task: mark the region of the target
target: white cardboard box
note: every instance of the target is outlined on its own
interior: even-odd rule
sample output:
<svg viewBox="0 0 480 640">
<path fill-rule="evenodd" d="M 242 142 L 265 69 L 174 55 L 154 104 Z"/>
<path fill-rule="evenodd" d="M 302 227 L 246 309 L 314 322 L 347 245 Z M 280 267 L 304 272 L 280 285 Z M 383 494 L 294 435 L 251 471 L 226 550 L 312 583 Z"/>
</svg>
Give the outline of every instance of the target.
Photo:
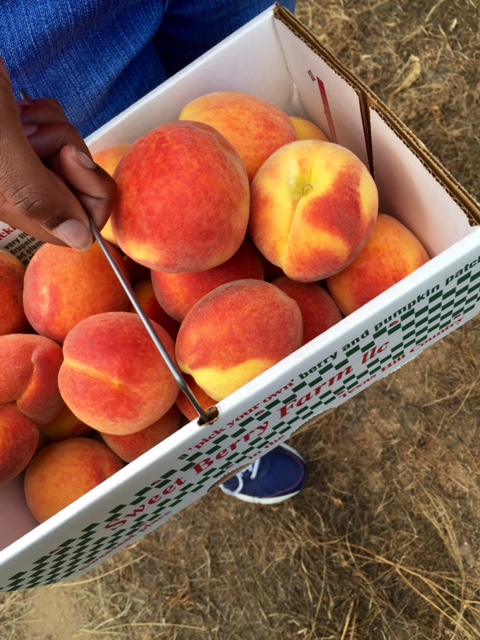
<svg viewBox="0 0 480 640">
<path fill-rule="evenodd" d="M 192 98 L 214 90 L 237 90 L 256 94 L 278 105 L 291 115 L 305 115 L 328 132 L 333 140 L 352 149 L 372 170 L 380 192 L 380 211 L 397 216 L 421 239 L 433 257 L 429 263 L 218 404 L 219 419 L 203 428 L 192 422 L 46 522 L 37 526 L 24 503 L 21 478 L 0 489 L 0 591 L 18 590 L 76 578 L 121 549 L 150 532 L 202 496 L 226 474 L 243 465 L 290 436 L 297 429 L 326 410 L 335 407 L 416 356 L 421 351 L 474 317 L 480 310 L 480 208 L 394 115 L 283 8 L 272 7 L 92 135 L 87 141 L 94 152 L 114 142 L 131 142 L 157 125 L 177 118 L 182 106 Z"/>
</svg>

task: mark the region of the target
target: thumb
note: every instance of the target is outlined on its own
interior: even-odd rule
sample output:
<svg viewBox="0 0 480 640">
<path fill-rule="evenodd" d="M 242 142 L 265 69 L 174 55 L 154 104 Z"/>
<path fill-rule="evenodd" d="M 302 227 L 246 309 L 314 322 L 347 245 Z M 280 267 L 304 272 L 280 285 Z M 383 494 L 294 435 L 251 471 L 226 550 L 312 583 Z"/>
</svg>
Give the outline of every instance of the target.
<svg viewBox="0 0 480 640">
<path fill-rule="evenodd" d="M 88 249 L 93 241 L 88 218 L 81 204 L 64 181 L 43 163 L 32 148 L 22 126 L 9 75 L 3 60 L 0 58 L 0 143 L 0 219 L 40 240 L 57 244 L 67 244 L 81 250 Z M 32 133 L 31 128 L 26 133 Z"/>
</svg>

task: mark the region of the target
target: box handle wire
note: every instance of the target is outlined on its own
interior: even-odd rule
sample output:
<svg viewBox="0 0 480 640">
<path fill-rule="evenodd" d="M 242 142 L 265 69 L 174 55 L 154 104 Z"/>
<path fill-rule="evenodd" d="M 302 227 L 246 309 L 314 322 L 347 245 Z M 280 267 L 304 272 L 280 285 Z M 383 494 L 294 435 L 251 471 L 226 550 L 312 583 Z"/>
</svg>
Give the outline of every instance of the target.
<svg viewBox="0 0 480 640">
<path fill-rule="evenodd" d="M 91 218 L 87 213 L 92 233 L 102 250 L 114 272 L 125 291 L 148 333 L 164 360 L 180 388 L 192 405 L 199 416 L 199 424 L 202 425 L 212 422 L 218 417 L 218 408 L 214 406 L 204 410 L 184 379 L 175 363 L 171 358 L 140 304 L 132 288 L 115 261 L 98 229 Z M 30 95 L 22 89 L 18 92 L 22 100 L 32 100 Z"/>
<path fill-rule="evenodd" d="M 141 306 L 130 284 L 114 259 L 107 246 L 101 234 L 89 215 L 90 226 L 93 236 L 100 246 L 109 263 L 125 291 L 157 349 L 160 353 L 179 386 L 199 415 L 199 425 L 210 423 L 218 417 L 218 408 L 214 405 L 205 411 L 195 396 L 182 376 L 176 364 L 172 359 L 161 341 L 150 320 Z"/>
</svg>

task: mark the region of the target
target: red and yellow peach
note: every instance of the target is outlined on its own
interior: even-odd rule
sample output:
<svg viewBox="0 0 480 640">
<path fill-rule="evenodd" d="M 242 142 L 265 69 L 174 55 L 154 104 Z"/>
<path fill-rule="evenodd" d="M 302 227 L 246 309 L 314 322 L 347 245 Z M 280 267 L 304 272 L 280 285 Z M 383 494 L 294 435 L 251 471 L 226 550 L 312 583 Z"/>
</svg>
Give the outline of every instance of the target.
<svg viewBox="0 0 480 640">
<path fill-rule="evenodd" d="M 227 138 L 238 152 L 247 170 L 250 182 L 259 168 L 268 157 L 280 147 L 296 139 L 295 127 L 286 113 L 269 101 L 247 93 L 231 91 L 219 91 L 203 95 L 191 101 L 183 107 L 179 116 L 180 120 L 199 121 L 212 126 Z"/>
<path fill-rule="evenodd" d="M 193 272 L 214 267 L 229 259 L 239 248 L 245 236 L 249 214 L 249 185 L 245 168 L 238 154 L 229 142 L 214 128 L 199 122 L 182 122 L 176 121 L 158 127 L 133 143 L 120 162 L 115 173 L 118 191 L 117 198 L 112 214 L 112 227 L 117 242 L 121 249 L 135 261 L 151 269 L 170 272 Z"/>
<path fill-rule="evenodd" d="M 144 453 L 167 438 L 179 429 L 181 420 L 181 414 L 179 409 L 175 403 L 164 415 L 152 424 L 134 433 L 125 435 L 120 435 L 101 433 L 102 438 L 106 445 L 120 457 L 124 462 L 130 462 L 137 458 Z"/>
<path fill-rule="evenodd" d="M 79 252 L 71 248 L 45 244 L 38 250 L 29 263 L 25 274 L 23 300 L 26 315 L 35 332 L 62 343 L 69 331 L 81 320 L 91 315 L 108 311 L 123 311 L 129 308 L 130 302 L 128 297 L 109 264 L 98 243 L 94 243 L 86 252 Z M 109 244 L 109 250 L 127 279 L 128 272 L 120 252 L 115 246 Z"/>
<path fill-rule="evenodd" d="M 380 212 L 372 235 L 360 254 L 341 272 L 332 276 L 326 280 L 328 290 L 344 314 L 348 315 L 362 306 L 401 280 L 427 262 L 430 258 L 426 250 L 418 238 L 402 223 L 392 216 Z"/>
<path fill-rule="evenodd" d="M 39 431 L 38 426 L 18 409 L 14 402 L 0 405 L 0 486 L 6 484 L 15 478 L 26 468 L 36 451 L 39 440 Z"/>
<path fill-rule="evenodd" d="M 5 335 L 11 333 L 21 333 L 26 332 L 29 328 L 29 324 L 24 311 L 23 302 L 23 295 L 24 279 L 26 268 L 24 264 L 17 258 L 4 249 L 0 249 L 0 335 Z"/>
<path fill-rule="evenodd" d="M 223 284 L 240 279 L 264 279 L 264 270 L 262 256 L 250 241 L 245 240 L 237 251 L 229 260 L 213 268 L 193 273 L 183 273 L 173 274 L 152 270 L 151 277 L 154 293 L 157 300 L 170 316 L 181 322 L 187 313 L 194 305 L 198 301 L 208 293 Z"/>
<path fill-rule="evenodd" d="M 308 119 L 297 116 L 289 116 L 294 126 L 298 140 L 312 140 L 316 139 L 318 140 L 329 141 L 329 138 L 323 130 Z"/>
<path fill-rule="evenodd" d="M 27 504 L 34 518 L 40 523 L 45 521 L 103 482 L 125 466 L 124 462 L 110 449 L 102 442 L 89 438 L 70 438 L 62 441 L 51 443 L 42 449 L 33 457 L 26 470 L 24 481 L 24 488 Z"/>
<path fill-rule="evenodd" d="M 328 329 L 339 322 L 344 317 L 338 306 L 328 292 L 319 283 L 304 283 L 292 280 L 285 276 L 283 276 L 272 281 L 272 283 L 296 301 L 302 314 L 303 324 L 303 339 L 302 344 L 305 344 L 321 334 Z"/>
<path fill-rule="evenodd" d="M 317 140 L 301 140 L 283 146 L 266 160 L 257 173 L 251 185 L 251 212 L 249 230 L 254 243 L 268 260 L 282 269 L 285 274 L 292 279 L 304 282 L 319 281 L 342 270 L 358 255 L 372 233 L 378 211 L 378 192 L 374 181 L 367 168 L 356 155 L 344 147 L 334 143 Z"/>
<path fill-rule="evenodd" d="M 63 361 L 63 354 L 61 346 L 49 338 L 35 334 L 9 334 L 0 337 L 0 351 L 2 355 L 0 362 L 0 405 L 13 402 L 21 412 L 36 424 L 43 425 L 47 424 L 59 414 L 64 406 L 58 385 L 58 374 Z"/>
<path fill-rule="evenodd" d="M 64 360 L 58 375 L 59 389 L 66 404 L 82 422 L 103 433 L 125 435 L 139 431 L 159 419 L 175 402 L 179 389 L 174 377 L 138 316 L 130 312 L 108 312 L 88 317 L 76 325 L 68 334 L 63 345 Z M 170 359 L 175 363 L 174 342 L 168 332 L 152 320 L 153 327 Z"/>
<path fill-rule="evenodd" d="M 200 387 L 214 400 L 221 400 L 290 354 L 301 346 L 303 331 L 301 313 L 297 303 L 275 286 L 264 281 L 250 279 L 231 282 L 216 288 L 193 306 L 182 322 L 176 341 L 176 353 L 178 365 L 183 372 L 192 376 Z"/>
</svg>

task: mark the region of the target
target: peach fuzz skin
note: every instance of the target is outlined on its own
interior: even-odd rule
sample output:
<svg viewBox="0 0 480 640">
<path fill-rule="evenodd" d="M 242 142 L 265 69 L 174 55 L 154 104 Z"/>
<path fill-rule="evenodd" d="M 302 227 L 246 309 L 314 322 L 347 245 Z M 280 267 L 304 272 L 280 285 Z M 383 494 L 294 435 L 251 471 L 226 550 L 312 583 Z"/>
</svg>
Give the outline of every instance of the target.
<svg viewBox="0 0 480 640">
<path fill-rule="evenodd" d="M 374 181 L 368 170 L 358 157 L 344 147 L 333 143 L 316 140 L 303 140 L 287 144 L 270 156 L 257 173 L 251 185 L 251 211 L 249 229 L 252 239 L 265 258 L 282 269 L 285 275 L 294 280 L 305 282 L 319 281 L 345 268 L 358 254 L 372 233 L 378 211 L 378 192 Z"/>
<path fill-rule="evenodd" d="M 0 352 L 2 356 L 0 360 L 0 405 L 13 402 L 21 412 L 36 424 L 41 425 L 47 424 L 57 416 L 65 406 L 59 391 L 57 379 L 60 368 L 63 361 L 63 353 L 60 345 L 48 338 L 34 334 L 9 334 L 0 337 Z"/>
<path fill-rule="evenodd" d="M 161 418 L 152 424 L 145 428 L 132 434 L 126 435 L 101 434 L 102 438 L 106 445 L 120 457 L 124 462 L 130 462 L 167 438 L 178 430 L 180 426 L 181 414 L 175 403 Z"/>
<path fill-rule="evenodd" d="M 39 430 L 36 424 L 19 411 L 14 402 L 0 405 L 0 486 L 6 484 L 15 478 L 25 469 L 35 453 L 39 440 Z"/>
<path fill-rule="evenodd" d="M 201 299 L 186 315 L 181 325 L 176 342 L 176 353 L 178 365 L 183 372 L 192 376 L 198 385 L 212 398 L 218 402 L 300 347 L 303 333 L 301 313 L 297 303 L 272 284 L 259 280 L 238 280 L 219 287 Z"/>
<path fill-rule="evenodd" d="M 133 286 L 133 290 L 140 305 L 150 320 L 153 320 L 163 327 L 168 332 L 171 337 L 175 339 L 179 329 L 179 322 L 170 316 L 164 308 L 159 303 L 155 295 L 152 279 L 153 278 L 149 277 Z M 129 311 L 136 312 L 132 304 Z"/>
<path fill-rule="evenodd" d="M 93 161 L 105 170 L 109 175 L 113 177 L 117 166 L 124 155 L 131 145 L 130 143 L 118 143 L 109 146 L 96 152 L 92 156 Z"/>
<path fill-rule="evenodd" d="M 218 91 L 201 96 L 193 100 L 184 106 L 179 116 L 179 120 L 188 120 L 201 121 L 214 127 L 228 139 L 238 152 L 246 168 L 250 182 L 259 168 L 268 157 L 277 149 L 283 145 L 296 140 L 295 128 L 289 117 L 280 108 L 265 100 L 246 93 L 230 91 Z"/>
<path fill-rule="evenodd" d="M 318 140 L 329 141 L 329 138 L 322 129 L 309 120 L 298 116 L 289 116 L 294 126 L 298 140 L 311 140 L 316 139 Z"/>
<path fill-rule="evenodd" d="M 228 259 L 237 251 L 245 236 L 249 214 L 249 183 L 245 168 L 238 154 L 229 142 L 214 128 L 199 122 L 180 122 L 176 121 L 158 127 L 133 143 L 120 162 L 115 173 L 117 188 L 117 199 L 111 216 L 113 232 L 120 248 L 135 261 L 151 269 L 173 273 L 198 271 L 215 267 Z"/>
<path fill-rule="evenodd" d="M 23 302 L 23 295 L 24 277 L 26 268 L 20 260 L 6 250 L 0 249 L 0 336 L 12 333 L 19 333 L 26 332 L 29 328 L 29 324 L 24 311 Z"/>
<path fill-rule="evenodd" d="M 127 435 L 141 430 L 160 418 L 175 403 L 179 388 L 174 378 L 138 316 L 130 312 L 108 312 L 86 318 L 69 333 L 63 345 L 64 361 L 59 372 L 58 381 L 61 394 L 66 404 L 81 421 L 100 432 L 121 435 Z M 170 335 L 157 323 L 151 321 L 153 327 L 171 359 L 175 362 L 174 343 Z"/>
<path fill-rule="evenodd" d="M 71 248 L 47 244 L 43 245 L 32 258 L 25 273 L 23 301 L 28 320 L 37 333 L 62 343 L 68 333 L 78 322 L 91 315 L 108 311 L 123 311 L 128 309 L 130 302 L 126 293 L 116 277 L 98 243 L 94 243 L 86 252 L 79 252 Z M 128 279 L 128 272 L 119 249 L 109 244 L 109 250 L 124 274 Z"/>
<path fill-rule="evenodd" d="M 193 273 L 171 274 L 155 271 L 151 272 L 152 285 L 156 299 L 169 315 L 181 322 L 196 302 L 220 285 L 239 279 L 264 279 L 264 270 L 262 256 L 250 241 L 245 240 L 235 254 L 230 259 L 218 266 L 211 269 Z"/>
<path fill-rule="evenodd" d="M 303 322 L 303 345 L 320 335 L 325 331 L 343 319 L 343 315 L 338 306 L 328 292 L 320 285 L 316 283 L 303 283 L 292 280 L 285 276 L 283 276 L 271 282 L 276 286 L 296 301 L 302 314 Z"/>
<path fill-rule="evenodd" d="M 93 429 L 78 419 L 69 408 L 65 405 L 58 415 L 47 424 L 39 427 L 42 434 L 50 441 L 59 441 L 74 437 L 81 437 L 90 435 L 95 432 Z"/>
<path fill-rule="evenodd" d="M 392 216 L 380 212 L 372 236 L 362 251 L 350 265 L 343 271 L 327 279 L 326 283 L 330 293 L 345 315 L 350 314 L 405 277 L 427 262 L 430 258 L 426 250 L 418 238 L 402 223 Z"/>
<path fill-rule="evenodd" d="M 93 161 L 107 172 L 111 176 L 113 177 L 117 166 L 119 162 L 131 145 L 130 143 L 117 143 L 104 148 L 92 155 Z M 109 218 L 101 231 L 101 234 L 105 239 L 113 244 L 116 244 L 116 240 L 112 228 L 111 218 Z"/>
<path fill-rule="evenodd" d="M 72 438 L 48 445 L 38 452 L 27 467 L 24 480 L 24 487 L 27 504 L 34 518 L 40 523 L 45 521 L 103 482 L 125 466 L 124 462 L 110 449 L 104 443 L 88 438 Z"/>
</svg>

